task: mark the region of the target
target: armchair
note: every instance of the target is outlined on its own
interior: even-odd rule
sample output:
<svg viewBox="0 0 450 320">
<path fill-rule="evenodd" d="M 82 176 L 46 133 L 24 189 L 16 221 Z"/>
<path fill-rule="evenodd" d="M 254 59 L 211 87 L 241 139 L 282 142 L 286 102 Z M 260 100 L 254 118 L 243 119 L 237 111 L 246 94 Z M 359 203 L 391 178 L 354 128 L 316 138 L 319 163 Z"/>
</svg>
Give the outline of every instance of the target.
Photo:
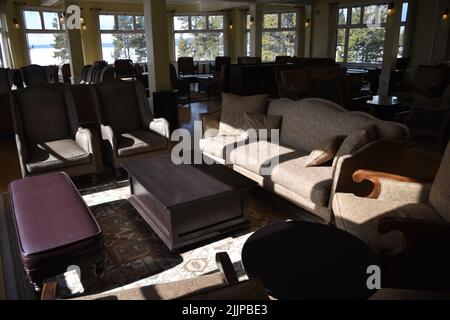
<svg viewBox="0 0 450 320">
<path fill-rule="evenodd" d="M 405 254 L 418 248 L 414 244 L 420 244 L 429 243 L 429 239 L 446 234 L 439 243 L 435 243 L 427 250 L 438 250 L 439 246 L 447 250 L 450 243 L 450 191 L 448 187 L 450 182 L 450 143 L 444 155 L 434 181 L 430 183 L 420 183 L 415 179 L 373 171 L 359 170 L 353 174 L 353 179 L 357 182 L 369 181 L 374 188 L 367 198 L 358 197 L 353 194 L 340 192 L 335 194 L 332 205 L 336 221 L 336 226 L 357 236 L 367 243 L 375 250 L 387 256 Z"/>
<path fill-rule="evenodd" d="M 169 137 L 169 126 L 168 121 L 162 118 L 154 119 L 149 108 L 145 90 L 140 82 L 134 81 L 125 81 L 117 79 L 111 79 L 103 82 L 91 88 L 94 92 L 94 103 L 97 114 L 97 118 L 100 123 L 102 140 L 104 144 L 104 152 L 107 161 L 112 167 L 116 169 L 116 174 L 120 173 L 119 168 L 124 161 L 147 156 L 151 154 L 167 152 L 169 145 L 168 141 Z"/>
<path fill-rule="evenodd" d="M 50 83 L 51 79 L 48 68 L 43 66 L 33 64 L 21 68 L 22 75 L 23 79 L 23 81 L 27 87 L 34 86 L 42 84 Z"/>
<path fill-rule="evenodd" d="M 63 171 L 72 176 L 91 174 L 94 183 L 96 179 L 96 167 L 97 153 L 94 147 L 93 138 L 90 130 L 80 127 L 76 113 L 72 96 L 69 90 L 65 86 L 43 85 L 16 91 L 11 97 L 12 113 L 16 137 L 16 141 L 21 169 L 23 177 L 30 175 L 40 174 L 57 171 Z"/>
</svg>

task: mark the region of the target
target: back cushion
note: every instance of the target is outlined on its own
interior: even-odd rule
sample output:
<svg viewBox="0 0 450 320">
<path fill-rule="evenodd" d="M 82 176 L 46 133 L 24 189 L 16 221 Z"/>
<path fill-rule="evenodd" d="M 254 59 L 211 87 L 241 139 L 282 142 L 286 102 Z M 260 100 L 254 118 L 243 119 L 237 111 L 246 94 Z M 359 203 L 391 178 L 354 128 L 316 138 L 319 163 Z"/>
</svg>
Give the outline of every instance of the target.
<svg viewBox="0 0 450 320">
<path fill-rule="evenodd" d="M 15 95 L 22 118 L 22 123 L 27 142 L 45 142 L 69 138 L 71 137 L 69 121 L 64 94 L 64 88 L 33 87 L 35 88 L 28 88 L 22 91 L 17 92 Z"/>
<path fill-rule="evenodd" d="M 140 124 L 140 117 L 136 97 L 134 86 L 134 82 L 130 82 L 115 80 L 107 81 L 102 83 L 97 86 L 97 90 L 101 103 L 102 114 L 104 119 L 104 123 L 110 126 L 118 133 L 122 133 L 136 131 L 141 129 Z"/>
<path fill-rule="evenodd" d="M 430 196 L 430 203 L 439 214 L 444 221 L 450 222 L 450 187 L 449 189 L 450 181 L 450 142 L 447 147 L 446 151 L 441 161 L 441 164 L 431 189 Z"/>
<path fill-rule="evenodd" d="M 272 100 L 267 111 L 269 115 L 282 115 L 283 117 L 280 139 L 281 144 L 304 150 L 310 152 L 316 148 L 324 139 L 332 136 L 347 135 L 356 129 L 365 128 L 372 124 L 377 125 L 379 139 L 383 139 L 400 140 L 408 138 L 408 131 L 405 126 L 391 122 L 382 121 L 368 114 L 360 112 L 350 112 L 333 102 L 321 99 L 312 98 L 298 101 L 294 101 L 287 99 L 282 99 Z"/>
</svg>

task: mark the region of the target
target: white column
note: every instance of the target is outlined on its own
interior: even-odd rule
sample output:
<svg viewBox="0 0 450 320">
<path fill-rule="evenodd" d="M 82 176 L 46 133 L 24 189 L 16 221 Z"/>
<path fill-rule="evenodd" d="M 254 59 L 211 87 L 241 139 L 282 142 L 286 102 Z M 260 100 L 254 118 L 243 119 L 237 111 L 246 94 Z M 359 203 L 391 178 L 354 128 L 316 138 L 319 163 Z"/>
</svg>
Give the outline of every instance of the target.
<svg viewBox="0 0 450 320">
<path fill-rule="evenodd" d="M 70 61 L 71 72 L 72 78 L 72 83 L 76 84 L 80 82 L 81 76 L 81 72 L 85 64 L 84 59 L 81 31 L 80 29 L 68 29 L 67 32 L 69 49 Z M 75 5 L 80 6 L 80 1 L 76 0 L 66 0 L 64 3 L 64 9 L 65 11 L 69 5 Z"/>
<path fill-rule="evenodd" d="M 379 83 L 379 87 L 378 94 L 386 96 L 389 92 L 389 86 L 391 70 L 395 65 L 398 52 L 399 40 L 399 35 L 401 22 L 402 10 L 402 0 L 394 0 L 394 8 L 392 14 L 388 15 L 386 28 L 382 68 Z"/>
<path fill-rule="evenodd" d="M 170 61 L 169 54 L 169 35 L 166 6 L 166 0 L 144 0 L 144 9 L 145 31 L 147 54 L 148 69 L 149 85 L 151 93 L 158 91 L 169 90 L 171 87 L 169 73 L 169 65 Z M 150 99 L 152 98 L 152 94 L 150 94 Z"/>
<path fill-rule="evenodd" d="M 251 56 L 255 56 L 260 57 L 262 54 L 262 42 L 263 20 L 263 9 L 262 5 L 258 4 L 249 4 L 249 12 L 250 16 L 254 18 L 254 22 L 250 30 L 250 40 Z"/>
</svg>

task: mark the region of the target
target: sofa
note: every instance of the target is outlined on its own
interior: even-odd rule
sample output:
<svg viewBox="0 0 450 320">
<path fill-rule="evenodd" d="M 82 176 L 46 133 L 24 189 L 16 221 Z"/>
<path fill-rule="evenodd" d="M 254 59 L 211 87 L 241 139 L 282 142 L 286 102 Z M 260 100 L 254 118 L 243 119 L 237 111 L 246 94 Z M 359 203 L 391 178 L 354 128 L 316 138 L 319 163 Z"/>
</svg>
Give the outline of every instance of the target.
<svg viewBox="0 0 450 320">
<path fill-rule="evenodd" d="M 325 222 L 333 222 L 331 200 L 335 192 L 342 189 L 351 190 L 357 194 L 368 193 L 368 185 L 354 183 L 351 176 L 354 171 L 361 168 L 374 169 L 395 166 L 410 134 L 404 125 L 380 120 L 368 114 L 360 112 L 351 112 L 330 101 L 314 98 L 296 101 L 285 99 L 278 99 L 269 101 L 266 112 L 267 115 L 282 115 L 282 120 L 279 135 L 279 146 L 272 141 L 260 140 L 255 143 L 245 144 L 245 137 L 236 135 L 230 136 L 220 135 L 218 129 L 221 124 L 221 110 L 201 115 L 204 135 L 198 146 L 204 154 L 246 176 L 256 181 L 262 187 L 282 197 L 313 214 Z M 342 154 L 327 165 L 308 167 L 304 166 L 310 154 L 323 139 L 338 135 L 348 135 L 354 131 L 372 125 L 377 129 L 377 139 L 368 143 L 350 154 Z M 261 174 L 274 152 L 279 158 L 278 164 L 267 174 Z M 233 103 L 238 107 L 245 108 L 245 104 Z"/>
</svg>

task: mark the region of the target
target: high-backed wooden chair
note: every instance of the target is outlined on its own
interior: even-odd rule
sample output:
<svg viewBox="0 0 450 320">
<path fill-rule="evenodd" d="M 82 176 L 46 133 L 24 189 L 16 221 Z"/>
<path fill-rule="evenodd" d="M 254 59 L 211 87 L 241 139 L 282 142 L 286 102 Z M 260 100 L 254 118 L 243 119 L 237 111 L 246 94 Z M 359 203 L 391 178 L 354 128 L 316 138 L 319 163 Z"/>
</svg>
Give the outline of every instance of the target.
<svg viewBox="0 0 450 320">
<path fill-rule="evenodd" d="M 198 66 L 196 67 L 194 62 L 194 58 L 192 57 L 179 57 L 177 61 L 178 69 L 178 75 L 191 75 L 197 73 L 198 73 Z"/>
<path fill-rule="evenodd" d="M 51 79 L 48 68 L 47 67 L 33 64 L 21 68 L 21 69 L 23 80 L 26 86 L 29 87 L 52 82 Z"/>
</svg>

